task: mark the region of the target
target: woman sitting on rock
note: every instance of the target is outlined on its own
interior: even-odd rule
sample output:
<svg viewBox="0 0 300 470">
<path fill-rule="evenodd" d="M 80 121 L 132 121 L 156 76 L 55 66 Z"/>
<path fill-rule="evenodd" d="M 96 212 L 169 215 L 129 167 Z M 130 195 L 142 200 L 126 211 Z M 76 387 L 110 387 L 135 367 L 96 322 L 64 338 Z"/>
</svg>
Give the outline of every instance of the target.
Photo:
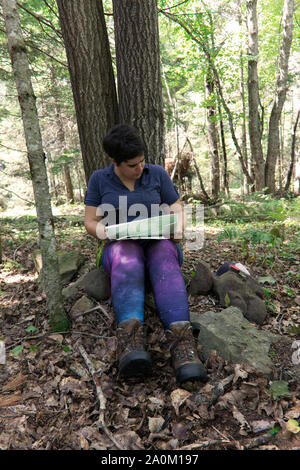
<svg viewBox="0 0 300 470">
<path fill-rule="evenodd" d="M 113 240 L 108 239 L 104 217 L 109 220 L 109 208 L 113 209 L 108 226 L 134 220 L 138 216 L 136 207 L 146 208 L 146 217 L 153 216 L 153 207 L 157 208 L 163 204 L 168 206 L 171 213 L 178 213 L 180 227 L 183 223 L 183 207 L 179 199 L 179 195 L 168 174 L 162 166 L 145 163 L 144 146 L 135 129 L 127 125 L 121 124 L 113 127 L 103 141 L 103 146 L 112 163 L 106 168 L 97 170 L 91 175 L 85 197 L 85 226 L 88 233 L 104 242 L 101 260 L 102 267 L 110 277 L 112 303 L 117 322 L 119 373 L 124 378 L 149 375 L 151 368 L 151 358 L 145 349 L 143 329 L 144 315 L 145 279 L 148 274 L 159 315 L 170 343 L 172 362 L 178 382 L 181 384 L 187 381 L 206 379 L 206 371 L 198 357 L 190 322 L 187 293 L 181 270 L 182 254 L 179 244 L 175 242 L 176 236 L 165 239 L 135 239 Z M 126 212 L 124 216 L 124 201 L 126 201 Z"/>
</svg>

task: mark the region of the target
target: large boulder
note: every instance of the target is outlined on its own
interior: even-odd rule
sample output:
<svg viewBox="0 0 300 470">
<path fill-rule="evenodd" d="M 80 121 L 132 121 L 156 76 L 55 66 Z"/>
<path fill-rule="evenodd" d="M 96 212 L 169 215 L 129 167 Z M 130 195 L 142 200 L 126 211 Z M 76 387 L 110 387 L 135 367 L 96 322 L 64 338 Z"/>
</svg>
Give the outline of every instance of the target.
<svg viewBox="0 0 300 470">
<path fill-rule="evenodd" d="M 191 313 L 191 322 L 194 329 L 199 330 L 198 341 L 201 345 L 203 358 L 205 361 L 209 356 L 211 351 L 216 350 L 218 354 L 224 359 L 233 363 L 247 363 L 267 376 L 271 376 L 272 372 L 272 361 L 269 355 L 270 348 L 272 344 L 286 341 L 282 336 L 273 334 L 266 331 L 260 330 L 246 319 L 239 308 L 235 307 L 229 307 L 219 312 L 208 311 L 203 314 Z"/>
</svg>

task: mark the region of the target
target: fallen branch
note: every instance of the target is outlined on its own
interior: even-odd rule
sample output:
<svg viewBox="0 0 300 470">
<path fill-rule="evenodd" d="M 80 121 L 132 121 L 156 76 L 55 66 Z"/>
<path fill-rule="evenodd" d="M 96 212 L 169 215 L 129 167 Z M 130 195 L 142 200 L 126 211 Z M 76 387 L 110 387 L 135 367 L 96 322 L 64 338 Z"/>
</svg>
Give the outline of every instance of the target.
<svg viewBox="0 0 300 470">
<path fill-rule="evenodd" d="M 183 447 L 178 448 L 174 449 L 177 451 L 188 450 L 196 450 L 201 448 L 206 447 L 213 445 L 220 444 L 224 445 L 227 444 L 231 444 L 231 441 L 223 439 L 218 439 L 220 440 L 211 440 L 195 442 L 195 443 L 183 446 Z"/>
<path fill-rule="evenodd" d="M 74 319 L 83 315 L 87 314 L 97 310 L 101 310 L 109 320 L 110 318 L 110 317 L 107 311 L 99 304 L 98 305 L 86 311 L 78 311 L 73 313 L 72 315 L 72 319 Z"/>
<path fill-rule="evenodd" d="M 119 450 L 125 450 L 114 438 L 108 429 L 105 422 L 104 415 L 106 408 L 106 399 L 104 395 L 97 375 L 94 367 L 85 350 L 82 345 L 79 345 L 79 351 L 83 358 L 93 380 L 96 389 L 96 393 L 98 398 L 99 404 L 99 416 L 98 420 L 97 425 L 99 429 L 103 430 L 106 435 L 113 443 Z"/>
<path fill-rule="evenodd" d="M 252 449 L 260 446 L 266 444 L 270 443 L 274 438 L 274 435 L 269 433 L 250 440 L 247 444 L 244 444 L 244 448 L 247 449 Z"/>
</svg>

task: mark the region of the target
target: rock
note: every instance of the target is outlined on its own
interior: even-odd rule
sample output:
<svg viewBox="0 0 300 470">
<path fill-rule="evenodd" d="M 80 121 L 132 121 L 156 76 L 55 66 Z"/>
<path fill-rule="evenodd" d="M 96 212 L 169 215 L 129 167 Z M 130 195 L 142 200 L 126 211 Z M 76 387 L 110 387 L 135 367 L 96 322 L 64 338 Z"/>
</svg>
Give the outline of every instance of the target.
<svg viewBox="0 0 300 470">
<path fill-rule="evenodd" d="M 78 279 L 70 284 L 66 287 L 62 289 L 62 293 L 63 297 L 67 300 L 76 297 L 77 294 L 79 289 L 83 288 L 83 285 L 85 274 Z"/>
<path fill-rule="evenodd" d="M 64 251 L 58 251 L 57 254 L 58 258 L 59 272 L 62 282 L 65 283 L 69 282 L 72 279 L 84 262 L 84 257 L 81 252 L 77 251 L 68 252 Z M 35 250 L 33 253 L 33 258 L 36 269 L 41 274 L 42 266 L 42 258 L 40 250 Z"/>
<path fill-rule="evenodd" d="M 82 296 L 73 306 L 70 312 L 71 318 L 73 314 L 77 312 L 83 312 L 91 309 L 92 307 L 93 309 L 93 304 L 86 296 Z"/>
<path fill-rule="evenodd" d="M 204 261 L 200 261 L 195 268 L 195 274 L 191 280 L 189 290 L 190 295 L 206 295 L 211 293 L 217 296 L 221 306 L 225 308 L 230 306 L 234 306 L 239 308 L 247 319 L 260 325 L 263 324 L 267 316 L 267 309 L 264 301 L 265 291 L 263 287 L 255 279 L 250 276 L 239 274 L 230 270 L 218 276 L 212 274 L 209 267 Z"/>
<path fill-rule="evenodd" d="M 214 278 L 214 283 L 213 290 L 218 295 L 221 307 L 225 307 L 234 306 L 239 308 L 247 319 L 256 323 L 262 325 L 267 315 L 266 305 L 263 299 L 265 293 L 263 287 L 258 284 L 255 280 L 248 276 L 242 277 L 232 271 L 228 271 L 220 276 Z"/>
<path fill-rule="evenodd" d="M 267 376 L 271 376 L 272 372 L 272 361 L 268 354 L 272 344 L 276 342 L 283 342 L 282 336 L 259 330 L 244 317 L 240 309 L 236 307 L 230 307 L 220 312 L 214 312 L 210 311 L 199 315 L 191 313 L 191 322 L 194 329 L 199 330 L 198 341 L 201 344 L 203 359 L 206 360 L 212 350 L 216 350 L 218 354 L 224 359 L 233 363 L 245 363 L 250 365 Z"/>
<path fill-rule="evenodd" d="M 84 257 L 81 252 L 77 251 L 73 251 L 71 252 L 58 252 L 58 256 L 59 272 L 63 283 L 68 282 L 72 279 L 84 262 Z"/>
<path fill-rule="evenodd" d="M 190 284 L 189 293 L 192 295 L 200 294 L 202 295 L 206 295 L 212 290 L 213 286 L 214 279 L 209 267 L 204 261 L 198 263 L 195 269 L 195 275 L 192 279 Z"/>
<path fill-rule="evenodd" d="M 83 280 L 82 285 L 86 293 L 91 297 L 99 301 L 108 299 L 110 295 L 110 291 L 109 282 L 107 274 L 103 271 L 97 268 L 95 268 L 84 276 Z"/>
</svg>

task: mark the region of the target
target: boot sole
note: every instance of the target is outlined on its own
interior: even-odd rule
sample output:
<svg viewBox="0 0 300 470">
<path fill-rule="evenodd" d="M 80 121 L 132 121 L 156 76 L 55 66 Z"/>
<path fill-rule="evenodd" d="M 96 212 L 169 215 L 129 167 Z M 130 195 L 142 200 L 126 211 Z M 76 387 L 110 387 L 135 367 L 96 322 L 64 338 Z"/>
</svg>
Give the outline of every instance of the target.
<svg viewBox="0 0 300 470">
<path fill-rule="evenodd" d="M 192 363 L 190 364 L 186 364 L 180 367 L 179 368 L 176 372 L 176 378 L 179 383 L 183 383 L 183 382 L 196 380 L 198 381 L 205 382 L 207 379 L 207 373 L 205 369 L 201 364 L 196 363 Z"/>
<path fill-rule="evenodd" d="M 152 363 L 149 354 L 145 351 L 133 351 L 126 355 L 121 361 L 119 365 L 119 376 L 123 378 L 140 377 L 145 377 L 151 374 L 152 367 Z"/>
</svg>

